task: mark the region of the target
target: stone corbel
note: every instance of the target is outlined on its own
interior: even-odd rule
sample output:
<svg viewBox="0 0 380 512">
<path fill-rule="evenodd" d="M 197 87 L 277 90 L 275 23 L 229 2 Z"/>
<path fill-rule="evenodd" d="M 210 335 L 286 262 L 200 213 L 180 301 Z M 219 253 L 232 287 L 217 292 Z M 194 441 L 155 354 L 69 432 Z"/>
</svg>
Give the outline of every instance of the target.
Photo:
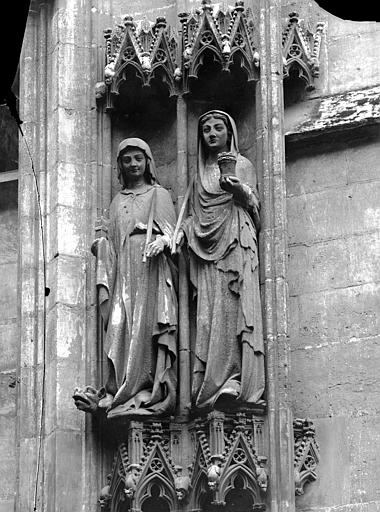
<svg viewBox="0 0 380 512">
<path fill-rule="evenodd" d="M 312 90 L 315 88 L 314 81 L 319 75 L 320 62 L 319 60 L 322 38 L 325 31 L 325 23 L 321 22 L 317 24 L 315 33 L 313 34 L 303 29 L 297 12 L 293 12 L 289 14 L 289 19 L 283 33 L 282 43 L 284 68 L 284 78 L 288 77 L 290 70 L 295 68 L 298 72 L 298 76 L 305 82 L 305 86 L 307 90 Z"/>
<path fill-rule="evenodd" d="M 300 495 L 304 494 L 304 487 L 307 483 L 315 481 L 317 477 L 315 470 L 319 461 L 319 447 L 315 438 L 315 428 L 311 420 L 307 419 L 295 419 L 293 424 L 294 432 L 294 464 L 295 486 L 295 491 L 296 495 Z"/>
</svg>

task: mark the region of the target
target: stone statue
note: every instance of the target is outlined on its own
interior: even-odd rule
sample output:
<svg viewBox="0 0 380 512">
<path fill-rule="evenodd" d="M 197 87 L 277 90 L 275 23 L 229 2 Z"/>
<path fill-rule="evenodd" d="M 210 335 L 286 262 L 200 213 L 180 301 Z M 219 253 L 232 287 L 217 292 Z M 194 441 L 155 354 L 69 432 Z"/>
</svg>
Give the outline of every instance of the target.
<svg viewBox="0 0 380 512">
<path fill-rule="evenodd" d="M 190 278 L 195 290 L 197 306 L 196 319 L 195 361 L 193 371 L 192 394 L 193 402 L 196 408 L 214 407 L 218 401 L 219 405 L 233 402 L 244 404 L 257 404 L 264 392 L 264 353 L 262 327 L 262 314 L 259 287 L 257 235 L 259 227 L 259 202 L 257 193 L 256 174 L 252 163 L 239 153 L 236 124 L 226 112 L 214 110 L 201 115 L 198 125 L 198 170 L 191 183 L 192 214 L 182 223 L 175 243 L 181 245 L 186 240 L 190 262 Z"/>
<path fill-rule="evenodd" d="M 100 308 L 106 332 L 104 348 L 107 354 L 109 371 L 108 380 L 105 386 L 106 396 L 99 401 L 99 408 L 106 408 L 108 418 L 129 415 L 165 415 L 173 412 L 176 402 L 176 360 L 177 304 L 173 266 L 170 260 L 170 252 L 164 249 L 171 246 L 176 217 L 171 197 L 168 191 L 157 184 L 155 166 L 151 151 L 147 143 L 137 137 L 121 141 L 117 155 L 119 178 L 122 189 L 111 202 L 108 232 L 108 239 L 101 237 L 94 242 L 92 249 L 97 258 L 96 275 Z"/>
</svg>

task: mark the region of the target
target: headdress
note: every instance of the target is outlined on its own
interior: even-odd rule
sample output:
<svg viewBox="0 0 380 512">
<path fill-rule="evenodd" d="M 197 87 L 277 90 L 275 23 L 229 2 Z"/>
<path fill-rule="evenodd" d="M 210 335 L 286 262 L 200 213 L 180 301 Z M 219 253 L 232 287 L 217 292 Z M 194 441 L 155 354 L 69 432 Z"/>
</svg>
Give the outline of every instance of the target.
<svg viewBox="0 0 380 512">
<path fill-rule="evenodd" d="M 141 150 L 144 154 L 146 158 L 146 165 L 145 176 L 153 183 L 157 182 L 157 173 L 155 164 L 151 150 L 149 146 L 146 142 L 139 138 L 128 138 L 121 141 L 118 147 L 117 156 L 118 163 L 120 155 L 128 148 L 137 148 Z M 120 164 L 118 167 L 118 178 L 121 184 L 125 186 L 125 185 L 122 181 Z"/>
</svg>

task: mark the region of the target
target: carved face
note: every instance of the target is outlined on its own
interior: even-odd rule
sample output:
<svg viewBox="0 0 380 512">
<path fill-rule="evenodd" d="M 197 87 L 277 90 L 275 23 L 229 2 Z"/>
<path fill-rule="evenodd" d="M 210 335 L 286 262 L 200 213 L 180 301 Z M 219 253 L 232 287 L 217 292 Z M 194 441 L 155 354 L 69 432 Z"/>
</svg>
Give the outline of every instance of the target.
<svg viewBox="0 0 380 512">
<path fill-rule="evenodd" d="M 99 392 L 91 386 L 88 386 L 83 389 L 77 387 L 74 392 L 73 397 L 75 405 L 78 409 L 82 411 L 91 413 L 96 411 L 100 398 Z"/>
<path fill-rule="evenodd" d="M 125 183 L 133 181 L 139 181 L 143 179 L 146 168 L 146 159 L 145 155 L 143 151 L 137 148 L 128 148 L 120 155 L 120 160 L 121 172 Z"/>
<path fill-rule="evenodd" d="M 221 119 L 212 116 L 208 119 L 202 124 L 202 133 L 204 142 L 206 146 L 210 152 L 217 153 L 228 150 L 227 146 L 228 134 L 228 130 L 225 122 Z"/>
<path fill-rule="evenodd" d="M 181 489 L 176 489 L 176 493 L 178 501 L 183 501 L 185 499 L 186 495 L 186 494 L 185 490 Z"/>
</svg>

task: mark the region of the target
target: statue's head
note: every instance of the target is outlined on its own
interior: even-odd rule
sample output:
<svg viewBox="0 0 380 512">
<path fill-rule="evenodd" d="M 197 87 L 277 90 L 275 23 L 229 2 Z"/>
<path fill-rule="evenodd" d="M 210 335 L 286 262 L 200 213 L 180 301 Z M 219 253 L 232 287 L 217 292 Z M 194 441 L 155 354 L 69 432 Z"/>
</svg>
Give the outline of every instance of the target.
<svg viewBox="0 0 380 512">
<path fill-rule="evenodd" d="M 122 141 L 119 145 L 117 157 L 119 176 L 118 174 L 119 180 L 124 188 L 128 186 L 128 184 L 137 180 L 145 180 L 145 182 L 151 184 L 156 181 L 155 171 L 155 167 L 151 151 L 148 144 L 141 139 L 135 138 L 130 138 Z"/>
<path fill-rule="evenodd" d="M 130 146 L 126 148 L 118 157 L 119 162 L 120 170 L 123 181 L 126 186 L 129 183 L 143 179 L 147 182 L 149 182 L 145 174 L 146 170 L 147 159 L 146 155 L 143 150 L 139 148 Z"/>
<path fill-rule="evenodd" d="M 232 133 L 232 128 L 228 115 L 221 111 L 210 111 L 200 117 L 199 122 L 199 135 L 206 153 L 218 153 L 230 150 Z"/>
</svg>

